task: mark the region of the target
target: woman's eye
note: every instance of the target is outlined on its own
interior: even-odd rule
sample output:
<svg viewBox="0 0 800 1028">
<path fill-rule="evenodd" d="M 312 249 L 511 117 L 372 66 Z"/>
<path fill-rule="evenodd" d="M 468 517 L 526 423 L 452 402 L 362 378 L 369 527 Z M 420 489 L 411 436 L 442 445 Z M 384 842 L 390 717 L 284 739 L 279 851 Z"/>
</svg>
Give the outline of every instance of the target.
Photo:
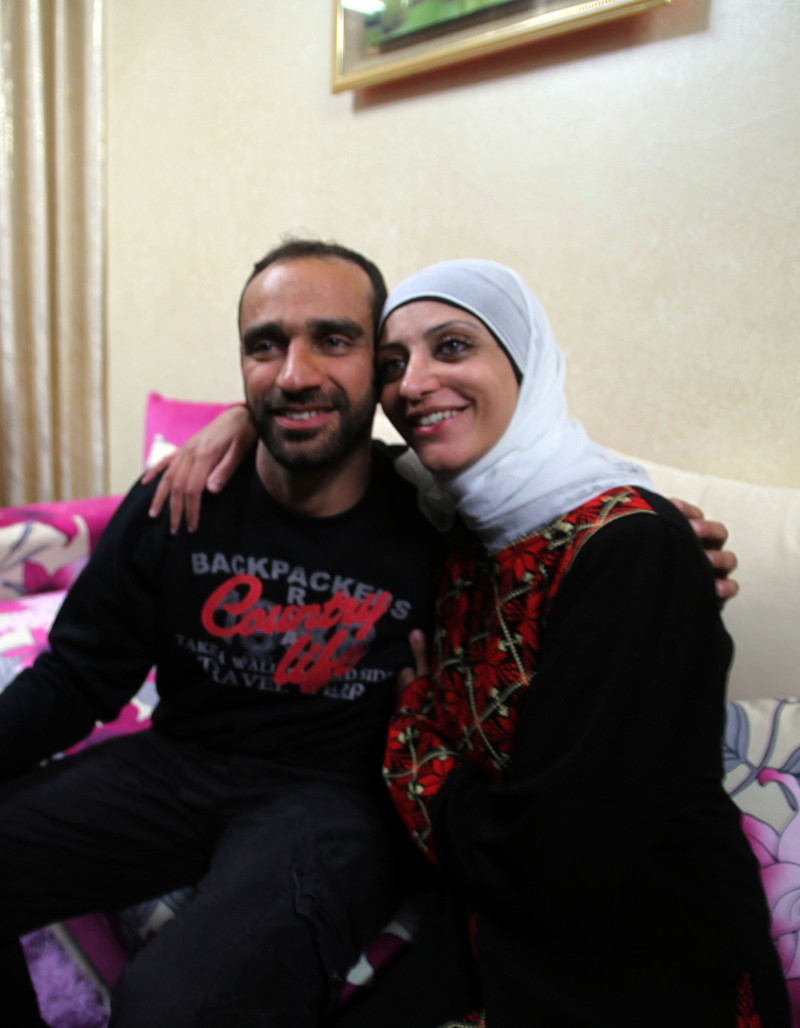
<svg viewBox="0 0 800 1028">
<path fill-rule="evenodd" d="M 438 346 L 438 355 L 444 358 L 460 355 L 469 348 L 469 344 L 465 340 L 455 337 L 450 337 L 441 341 Z"/>
<path fill-rule="evenodd" d="M 378 370 L 379 374 L 380 383 L 383 384 L 401 379 L 405 369 L 405 362 L 400 358 L 392 358 L 380 362 Z"/>
</svg>

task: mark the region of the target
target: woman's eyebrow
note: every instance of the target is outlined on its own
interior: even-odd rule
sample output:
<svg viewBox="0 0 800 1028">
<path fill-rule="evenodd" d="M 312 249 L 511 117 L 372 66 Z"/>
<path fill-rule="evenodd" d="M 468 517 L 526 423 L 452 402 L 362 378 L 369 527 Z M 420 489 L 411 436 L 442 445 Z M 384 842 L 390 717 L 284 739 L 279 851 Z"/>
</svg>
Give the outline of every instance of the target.
<svg viewBox="0 0 800 1028">
<path fill-rule="evenodd" d="M 458 328 L 466 330 L 473 330 L 477 327 L 472 323 L 455 319 L 448 319 L 448 320 L 430 327 L 423 332 L 423 337 L 427 339 L 436 335 L 440 332 L 452 328 Z M 378 344 L 378 351 L 394 346 L 401 346 L 405 344 L 402 340 L 396 340 L 390 339 Z"/>
<path fill-rule="evenodd" d="M 446 322 L 441 322 L 437 325 L 432 325 L 423 332 L 423 338 L 428 339 L 451 328 L 458 328 L 466 330 L 475 331 L 475 326 L 470 322 L 465 322 L 461 321 L 457 318 L 448 318 Z M 379 342 L 377 346 L 378 351 L 385 350 L 390 346 L 402 346 L 405 344 L 402 339 L 388 339 L 384 342 Z"/>
<path fill-rule="evenodd" d="M 439 333 L 440 331 L 456 327 L 463 329 L 474 329 L 475 325 L 470 322 L 457 319 L 448 319 L 448 320 L 433 326 L 425 330 L 423 334 L 426 338 Z"/>
</svg>

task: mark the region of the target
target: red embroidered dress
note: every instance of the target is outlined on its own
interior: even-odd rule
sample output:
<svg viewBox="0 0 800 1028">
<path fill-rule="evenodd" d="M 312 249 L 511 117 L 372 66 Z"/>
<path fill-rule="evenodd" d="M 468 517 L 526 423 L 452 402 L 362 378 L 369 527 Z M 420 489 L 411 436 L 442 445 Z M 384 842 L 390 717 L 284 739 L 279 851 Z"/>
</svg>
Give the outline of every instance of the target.
<svg viewBox="0 0 800 1028">
<path fill-rule="evenodd" d="M 720 1024 L 718 1006 L 733 1005 L 740 976 L 749 971 L 763 1028 L 787 1026 L 781 971 L 769 939 L 769 924 L 755 860 L 739 827 L 739 812 L 722 788 L 721 739 L 730 640 L 721 622 L 710 569 L 689 526 L 668 502 L 645 490 L 615 487 L 493 556 L 466 534 L 456 543 L 439 591 L 432 677 L 410 683 L 390 726 L 384 771 L 394 802 L 414 838 L 439 868 L 465 930 L 469 920 L 476 965 L 472 973 L 489 1028 L 516 1028 L 527 1024 L 638 1028 L 677 1024 L 706 1028 Z M 470 1023 L 462 1008 L 453 1010 L 454 1024 Z"/>
</svg>

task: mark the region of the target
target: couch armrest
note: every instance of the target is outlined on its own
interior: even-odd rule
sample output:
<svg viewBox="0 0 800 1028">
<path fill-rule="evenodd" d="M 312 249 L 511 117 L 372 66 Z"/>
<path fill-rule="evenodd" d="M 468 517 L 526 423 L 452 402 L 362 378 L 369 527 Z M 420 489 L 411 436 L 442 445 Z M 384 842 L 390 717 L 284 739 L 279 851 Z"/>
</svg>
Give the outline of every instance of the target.
<svg viewBox="0 0 800 1028">
<path fill-rule="evenodd" d="M 0 509 L 0 600 L 16 598 L 34 593 L 65 589 L 69 587 L 83 568 L 99 537 L 121 500 L 121 496 L 105 496 L 96 498 L 40 503 Z"/>
</svg>

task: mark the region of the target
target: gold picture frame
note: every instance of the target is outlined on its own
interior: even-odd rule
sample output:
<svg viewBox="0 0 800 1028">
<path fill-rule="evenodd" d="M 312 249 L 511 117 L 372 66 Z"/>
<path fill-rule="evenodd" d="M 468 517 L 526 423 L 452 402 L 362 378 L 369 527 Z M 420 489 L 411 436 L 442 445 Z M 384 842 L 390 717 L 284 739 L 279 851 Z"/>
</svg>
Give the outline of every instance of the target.
<svg viewBox="0 0 800 1028">
<path fill-rule="evenodd" d="M 567 32 L 630 15 L 670 2 L 666 0 L 334 0 L 334 42 L 332 88 L 334 93 L 376 85 L 520 45 L 529 41 Z"/>
</svg>

